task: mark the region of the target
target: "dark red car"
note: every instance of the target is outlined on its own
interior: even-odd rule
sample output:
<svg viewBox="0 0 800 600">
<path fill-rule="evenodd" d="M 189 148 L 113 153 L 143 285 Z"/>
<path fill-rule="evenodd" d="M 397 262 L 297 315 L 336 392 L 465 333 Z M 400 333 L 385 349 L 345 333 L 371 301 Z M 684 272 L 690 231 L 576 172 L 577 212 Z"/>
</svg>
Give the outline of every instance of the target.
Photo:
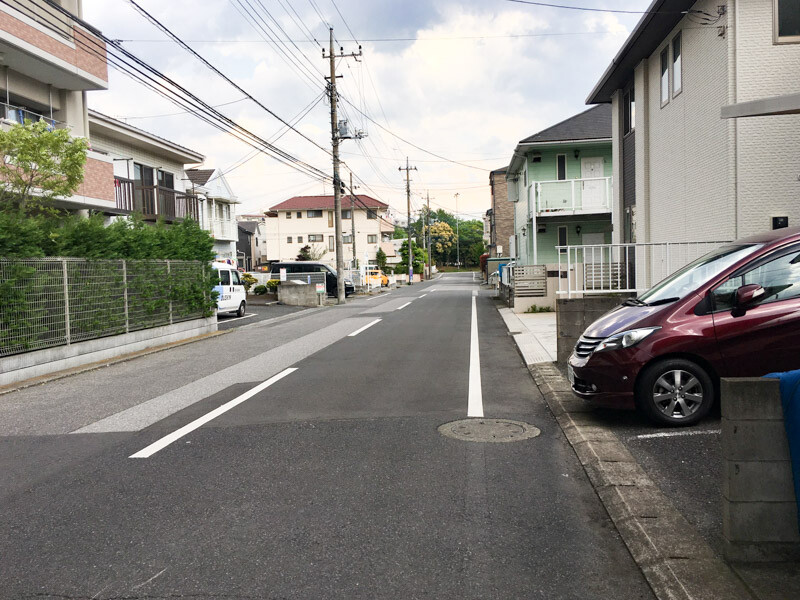
<svg viewBox="0 0 800 600">
<path fill-rule="evenodd" d="M 584 332 L 568 361 L 568 374 L 574 393 L 585 400 L 619 408 L 638 408 L 658 424 L 687 425 L 695 423 L 708 413 L 718 394 L 719 377 L 757 376 L 800 368 L 800 227 L 778 230 L 727 244 L 684 267 L 637 298 L 631 298 L 596 321 Z"/>
</svg>

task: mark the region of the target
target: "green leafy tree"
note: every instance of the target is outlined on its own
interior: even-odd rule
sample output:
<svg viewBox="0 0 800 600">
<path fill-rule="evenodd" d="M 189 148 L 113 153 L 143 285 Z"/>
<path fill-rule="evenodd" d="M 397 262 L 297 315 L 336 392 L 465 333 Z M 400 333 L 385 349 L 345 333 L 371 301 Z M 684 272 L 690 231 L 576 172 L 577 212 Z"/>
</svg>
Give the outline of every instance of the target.
<svg viewBox="0 0 800 600">
<path fill-rule="evenodd" d="M 455 244 L 455 234 L 450 225 L 445 222 L 437 222 L 432 224 L 430 228 L 432 257 L 438 265 L 448 260 L 451 250 Z"/>
<path fill-rule="evenodd" d="M 413 267 L 415 275 L 423 273 L 424 266 L 427 262 L 428 254 L 412 240 L 413 256 Z M 407 274 L 408 272 L 408 245 L 407 241 L 402 244 L 400 251 L 401 255 L 401 259 L 395 270 L 396 273 Z"/>
<path fill-rule="evenodd" d="M 27 121 L 24 125 L 17 124 L 5 131 L 0 131 L 0 154 L 6 158 L 0 162 L 0 178 L 5 184 L 0 190 L 0 198 L 4 204 L 10 203 L 26 211 L 30 202 L 47 205 L 54 199 L 68 197 L 75 192 L 83 180 L 88 142 L 82 138 L 72 138 L 67 129 L 53 129 L 44 121 L 34 122 Z"/>
<path fill-rule="evenodd" d="M 408 235 L 407 230 L 396 225 L 394 231 L 393 235 L 393 239 L 404 239 L 408 237 Z"/>
<path fill-rule="evenodd" d="M 376 263 L 379 269 L 384 272 L 386 271 L 387 256 L 383 250 L 379 248 L 376 253 Z"/>
</svg>

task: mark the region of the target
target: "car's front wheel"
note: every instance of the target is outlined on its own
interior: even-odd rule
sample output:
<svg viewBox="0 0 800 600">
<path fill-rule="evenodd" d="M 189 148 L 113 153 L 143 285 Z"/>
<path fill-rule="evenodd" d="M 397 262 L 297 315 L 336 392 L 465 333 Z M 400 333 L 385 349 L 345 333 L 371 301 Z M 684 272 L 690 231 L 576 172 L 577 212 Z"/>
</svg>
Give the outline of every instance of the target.
<svg viewBox="0 0 800 600">
<path fill-rule="evenodd" d="M 243 300 L 240 304 L 236 314 L 237 317 L 243 317 L 245 316 L 246 308 L 246 304 Z"/>
<path fill-rule="evenodd" d="M 706 371 L 694 362 L 683 359 L 667 359 L 649 365 L 642 373 L 637 383 L 636 390 L 637 405 L 644 414 L 657 424 L 669 426 L 685 426 L 695 424 L 707 414 L 713 405 L 715 395 L 713 381 Z"/>
</svg>

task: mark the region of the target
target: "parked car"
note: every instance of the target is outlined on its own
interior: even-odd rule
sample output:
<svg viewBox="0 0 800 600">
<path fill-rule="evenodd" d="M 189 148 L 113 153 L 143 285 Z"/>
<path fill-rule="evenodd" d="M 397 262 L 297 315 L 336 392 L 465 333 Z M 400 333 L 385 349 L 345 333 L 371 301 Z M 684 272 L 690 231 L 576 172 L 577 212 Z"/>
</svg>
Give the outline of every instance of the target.
<svg viewBox="0 0 800 600">
<path fill-rule="evenodd" d="M 718 396 L 720 377 L 758 376 L 800 368 L 800 228 L 778 230 L 727 244 L 689 264 L 638 297 L 629 299 L 591 324 L 577 343 L 568 362 L 568 376 L 575 394 L 588 401 L 614 407 L 638 408 L 654 421 L 664 425 L 687 425 L 695 423 L 707 414 Z"/>
<path fill-rule="evenodd" d="M 218 293 L 217 304 L 218 313 L 234 313 L 239 317 L 245 316 L 246 306 L 246 291 L 241 279 L 240 274 L 236 267 L 225 263 L 217 262 L 212 263 L 212 268 L 216 270 L 220 281 L 218 285 L 213 288 Z"/>
<path fill-rule="evenodd" d="M 389 285 L 389 281 L 388 276 L 383 273 L 380 269 L 368 269 L 366 273 L 366 277 L 373 280 L 375 284 L 379 283 L 381 286 L 385 287 Z"/>
<path fill-rule="evenodd" d="M 270 271 L 272 279 L 277 279 L 280 275 L 280 269 L 286 269 L 287 275 L 305 273 L 324 273 L 326 277 L 326 291 L 328 296 L 337 296 L 338 278 L 336 272 L 324 263 L 308 261 L 286 261 L 273 263 Z M 353 282 L 348 278 L 344 278 L 345 290 L 345 295 L 348 296 L 354 293 L 355 289 Z"/>
</svg>

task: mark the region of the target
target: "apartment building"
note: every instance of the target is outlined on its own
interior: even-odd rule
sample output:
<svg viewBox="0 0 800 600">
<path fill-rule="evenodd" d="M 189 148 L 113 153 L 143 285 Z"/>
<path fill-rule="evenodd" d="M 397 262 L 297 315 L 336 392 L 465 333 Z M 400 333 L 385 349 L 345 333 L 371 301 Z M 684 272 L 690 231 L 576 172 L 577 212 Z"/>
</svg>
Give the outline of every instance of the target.
<svg viewBox="0 0 800 600">
<path fill-rule="evenodd" d="M 96 35 L 97 31 L 81 27 L 42 0 L 18 0 L 13 3 L 0 4 L 0 105 L 0 126 L 7 128 L 16 123 L 44 120 L 55 128 L 66 128 L 75 137 L 90 138 L 87 104 L 87 92 L 108 89 L 108 77 L 105 44 Z M 70 210 L 91 209 L 116 212 L 112 159 L 92 146 L 87 158 L 84 181 L 75 195 L 60 202 L 61 206 Z M 58 4 L 78 17 L 82 16 L 81 0 L 59 0 Z"/>
<path fill-rule="evenodd" d="M 269 212 L 277 213 L 277 217 L 266 219 L 268 240 L 277 239 L 277 258 L 270 256 L 269 260 L 294 260 L 302 247 L 308 245 L 316 252 L 322 254 L 321 261 L 334 265 L 336 260 L 335 249 L 334 200 L 332 196 L 304 196 L 294 197 L 272 207 Z M 374 264 L 378 249 L 382 248 L 387 255 L 395 253 L 391 243 L 394 226 L 387 216 L 389 207 L 385 203 L 366 195 L 342 196 L 342 220 L 345 262 L 352 264 L 354 260 Z"/>
<path fill-rule="evenodd" d="M 239 202 L 222 172 L 218 169 L 200 169 L 194 168 L 185 170 L 187 186 L 192 196 L 196 196 L 199 203 L 199 222 L 202 227 L 211 233 L 215 240 L 214 251 L 218 260 L 237 262 L 237 242 L 239 238 L 237 223 L 236 206 Z"/>
<path fill-rule="evenodd" d="M 773 114 L 748 118 L 723 118 L 726 107 L 745 106 L 774 97 L 795 98 L 800 90 L 800 3 L 796 0 L 736 0 L 720 1 L 655 0 L 586 100 L 588 104 L 606 103 L 612 106 L 613 190 L 614 242 L 661 242 L 734 239 L 773 228 L 800 224 L 800 171 L 797 154 L 800 147 L 800 115 L 775 108 L 749 114 Z"/>
</svg>

